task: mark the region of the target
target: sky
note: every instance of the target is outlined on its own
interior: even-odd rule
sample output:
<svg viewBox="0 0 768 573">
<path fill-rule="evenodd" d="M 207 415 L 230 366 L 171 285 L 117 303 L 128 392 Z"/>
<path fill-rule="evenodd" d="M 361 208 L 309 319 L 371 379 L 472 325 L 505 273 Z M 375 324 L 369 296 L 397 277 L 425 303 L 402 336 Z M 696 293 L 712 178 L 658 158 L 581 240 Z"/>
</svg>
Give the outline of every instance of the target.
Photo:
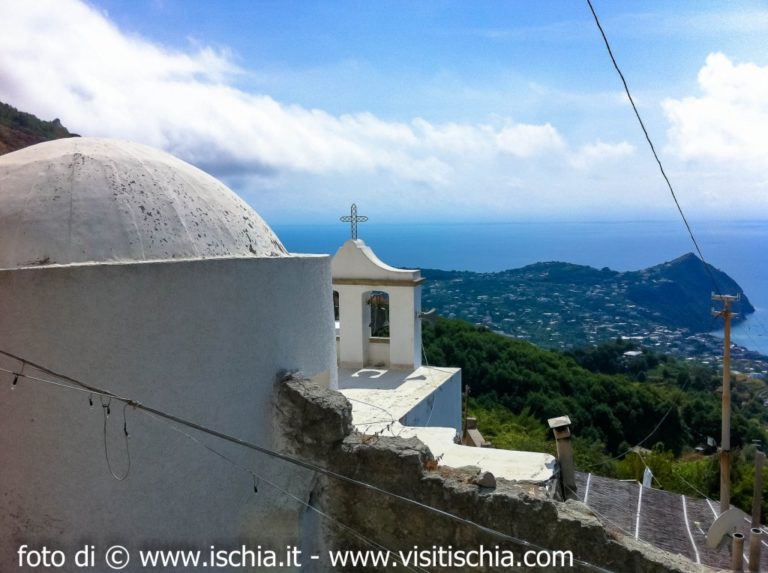
<svg viewBox="0 0 768 573">
<path fill-rule="evenodd" d="M 59 118 L 73 133 L 127 139 L 164 149 L 220 178 L 272 223 L 334 223 L 355 201 L 372 222 L 620 221 L 673 219 L 678 214 L 611 63 L 585 0 L 431 1 L 420 2 L 193 0 L 0 0 L 0 100 L 45 119 Z M 768 218 L 768 8 L 763 2 L 593 0 L 594 5 L 683 208 L 692 221 Z"/>
</svg>

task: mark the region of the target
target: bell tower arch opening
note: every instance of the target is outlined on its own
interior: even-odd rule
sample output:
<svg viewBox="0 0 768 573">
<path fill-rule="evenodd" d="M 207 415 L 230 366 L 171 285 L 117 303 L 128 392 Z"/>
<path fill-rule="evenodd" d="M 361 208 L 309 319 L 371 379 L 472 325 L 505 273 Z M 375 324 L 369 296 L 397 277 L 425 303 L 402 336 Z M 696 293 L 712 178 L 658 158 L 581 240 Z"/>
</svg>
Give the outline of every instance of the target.
<svg viewBox="0 0 768 573">
<path fill-rule="evenodd" d="M 412 369 L 421 366 L 421 327 L 418 315 L 421 309 L 421 285 L 424 281 L 419 270 L 398 269 L 384 264 L 362 240 L 347 240 L 332 259 L 333 289 L 339 293 L 339 321 L 338 344 L 339 366 L 357 368 L 372 366 L 396 369 Z"/>
</svg>

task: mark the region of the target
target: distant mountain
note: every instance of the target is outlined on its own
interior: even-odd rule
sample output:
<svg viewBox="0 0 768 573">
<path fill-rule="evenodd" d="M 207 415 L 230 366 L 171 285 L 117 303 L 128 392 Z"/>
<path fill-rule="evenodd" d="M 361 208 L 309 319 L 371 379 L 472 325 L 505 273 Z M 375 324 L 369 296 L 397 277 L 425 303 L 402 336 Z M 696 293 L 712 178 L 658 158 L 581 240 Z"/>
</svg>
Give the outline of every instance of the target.
<svg viewBox="0 0 768 573">
<path fill-rule="evenodd" d="M 711 315 L 711 292 L 718 290 L 724 294 L 742 294 L 742 299 L 732 307 L 741 320 L 755 310 L 738 284 L 726 274 L 689 253 L 674 260 L 639 271 L 623 272 L 561 262 L 536 263 L 522 268 L 494 273 L 425 270 L 421 273 L 428 279 L 423 292 L 424 308 L 436 307 L 442 316 L 459 318 L 551 348 L 568 348 L 628 336 L 654 344 L 662 337 L 669 343 L 672 332 L 703 333 L 715 330 L 719 324 Z"/>
<path fill-rule="evenodd" d="M 711 328 L 711 306 L 721 306 L 710 302 L 712 293 L 731 294 L 741 294 L 741 300 L 733 304 L 733 310 L 741 315 L 735 321 L 743 320 L 745 315 L 755 312 L 754 308 L 740 286 L 727 274 L 703 262 L 692 252 L 673 260 L 641 271 L 623 273 L 631 282 L 626 294 L 628 299 L 637 304 L 661 313 L 663 318 L 662 322 L 673 325 L 684 325 L 692 331 L 705 331 Z"/>
<path fill-rule="evenodd" d="M 69 137 L 77 137 L 78 135 L 69 132 L 58 119 L 47 121 L 42 120 L 31 114 L 20 111 L 10 105 L 0 102 L 0 155 L 39 143 L 50 140 Z"/>
</svg>

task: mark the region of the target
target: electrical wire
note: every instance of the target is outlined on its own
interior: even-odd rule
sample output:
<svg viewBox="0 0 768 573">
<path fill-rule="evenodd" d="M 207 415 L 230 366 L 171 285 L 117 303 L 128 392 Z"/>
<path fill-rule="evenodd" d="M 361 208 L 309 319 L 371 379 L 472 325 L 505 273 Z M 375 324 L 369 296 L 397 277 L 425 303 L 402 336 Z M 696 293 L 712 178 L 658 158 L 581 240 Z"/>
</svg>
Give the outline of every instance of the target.
<svg viewBox="0 0 768 573">
<path fill-rule="evenodd" d="M 592 506 L 586 503 L 585 504 L 593 514 L 594 513 L 598 520 L 602 522 L 605 527 L 607 524 L 621 532 L 625 535 L 630 538 L 634 538 L 634 533 L 631 533 L 620 525 L 615 522 L 609 518 L 605 515 L 601 513 Z M 578 492 L 572 488 L 568 487 L 568 491 L 572 493 L 575 497 L 575 499 L 578 499 Z"/>
<path fill-rule="evenodd" d="M 702 251 L 679 202 L 670 180 L 657 153 L 649 134 L 643 121 L 633 98 L 626 80 L 619 66 L 611 48 L 610 44 L 592 4 L 591 0 L 586 0 L 607 50 L 612 63 L 622 82 L 624 89 L 632 108 L 641 128 L 662 176 L 669 190 L 680 215 L 696 250 L 705 267 L 713 286 L 714 291 L 721 294 L 718 284 L 709 264 L 705 260 Z"/>
<path fill-rule="evenodd" d="M 646 469 L 648 469 L 651 473 L 652 478 L 656 483 L 660 490 L 666 490 L 657 477 L 650 468 L 650 467 L 646 460 L 638 450 L 636 450 L 632 453 L 635 453 L 641 461 Z"/>
<path fill-rule="evenodd" d="M 334 524 L 347 531 L 363 541 L 376 548 L 386 552 L 390 555 L 399 558 L 398 554 L 331 516 L 268 479 L 252 470 L 251 470 L 240 464 L 221 452 L 205 443 L 189 433 L 163 419 L 151 414 L 146 415 L 166 425 L 175 431 L 181 434 L 194 443 L 217 456 L 236 468 L 251 475 L 255 480 L 262 481 L 275 489 L 284 495 L 290 498 Z M 404 567 L 410 571 L 422 571 L 428 573 L 428 571 L 420 567 L 414 569 L 403 563 Z"/>
<path fill-rule="evenodd" d="M 634 445 L 622 452 L 610 458 L 589 465 L 582 469 L 582 471 L 588 471 L 593 468 L 605 465 L 624 456 L 628 453 L 632 452 L 635 448 L 639 447 L 648 440 L 655 434 L 672 411 L 678 406 L 673 402 L 659 421 L 648 435 Z M 684 393 L 686 389 L 691 382 L 690 378 L 679 390 Z"/>
<path fill-rule="evenodd" d="M 672 466 L 671 470 L 673 474 L 681 480 L 693 490 L 697 493 L 703 498 L 707 500 L 712 501 L 707 494 L 703 492 L 693 484 L 686 479 L 682 474 L 678 472 L 674 466 Z"/>
<path fill-rule="evenodd" d="M 123 402 L 135 402 L 119 396 L 111 392 L 88 385 L 77 379 L 56 372 L 46 367 L 26 359 L 10 352 L 0 349 L 0 355 L 8 357 L 19 362 L 22 366 L 19 375 L 32 380 L 50 384 L 97 395 L 113 397 Z M 23 373 L 23 369 L 26 365 L 30 366 L 39 371 L 64 381 L 66 384 L 59 382 L 32 377 Z M 6 372 L 10 372 L 8 370 L 0 369 Z M 67 384 L 74 384 L 75 387 Z M 17 374 L 15 371 L 11 373 Z"/>
<path fill-rule="evenodd" d="M 249 441 L 224 433 L 164 411 L 143 404 L 135 400 L 117 395 L 107 390 L 84 383 L 74 378 L 61 374 L 3 350 L 0 350 L 0 354 L 11 357 L 34 368 L 71 383 L 94 394 L 112 398 L 143 412 L 151 414 L 163 419 L 257 452 L 299 467 L 325 475 L 338 481 L 350 484 L 418 508 L 519 546 L 544 551 L 549 549 L 534 543 L 497 530 L 439 508 L 434 507 L 363 481 L 341 474 L 287 454 L 282 453 Z M 590 569 L 604 573 L 612 573 L 595 564 L 574 557 L 573 562 Z M 28 376 L 24 373 L 25 378 L 67 389 L 76 389 L 69 385 Z"/>
<path fill-rule="evenodd" d="M 127 461 L 127 466 L 125 471 L 122 475 L 118 475 L 113 469 L 110 459 L 108 445 L 108 420 L 110 413 L 110 409 L 111 397 L 106 404 L 102 402 L 103 424 L 103 433 L 104 453 L 108 469 L 113 478 L 118 481 L 123 481 L 129 476 L 131 469 L 131 461 L 130 448 L 128 438 L 126 411 L 129 404 L 124 402 L 123 409 L 123 427 L 124 439 Z"/>
<path fill-rule="evenodd" d="M 106 396 L 109 394 L 102 393 L 94 389 L 93 390 L 45 379 L 44 379 L 26 374 L 20 371 L 11 370 L 0 367 L 0 372 L 8 373 L 16 377 L 22 378 L 71 390 L 83 392 L 83 393 L 94 394 L 102 396 Z M 1 351 L 0 351 L 0 354 L 7 354 Z"/>
<path fill-rule="evenodd" d="M 651 432 L 633 446 L 622 452 L 608 459 L 590 465 L 584 468 L 583 471 L 588 471 L 593 468 L 605 465 L 624 456 L 643 444 L 655 434 L 669 415 L 673 409 L 678 407 L 673 403 L 655 426 Z"/>
<path fill-rule="evenodd" d="M 376 423 L 389 422 L 390 425 L 394 424 L 396 421 L 394 417 L 390 411 L 380 406 L 358 399 L 354 398 L 344 395 L 345 398 L 350 401 L 359 403 L 379 410 L 385 413 L 388 417 L 388 419 L 379 420 L 375 420 L 357 423 L 354 425 L 361 426 L 366 425 L 366 424 L 370 425 Z"/>
</svg>

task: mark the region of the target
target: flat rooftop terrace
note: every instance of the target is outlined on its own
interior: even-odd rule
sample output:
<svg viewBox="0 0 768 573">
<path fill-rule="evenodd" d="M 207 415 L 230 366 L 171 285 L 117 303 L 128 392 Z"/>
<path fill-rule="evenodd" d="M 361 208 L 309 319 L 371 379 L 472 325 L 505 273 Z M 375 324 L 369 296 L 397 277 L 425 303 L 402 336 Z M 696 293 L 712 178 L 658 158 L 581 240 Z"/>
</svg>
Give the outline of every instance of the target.
<svg viewBox="0 0 768 573">
<path fill-rule="evenodd" d="M 340 368 L 338 373 L 339 389 L 352 404 L 353 422 L 360 432 L 369 434 L 380 433 L 389 425 L 396 423 L 407 423 L 406 418 L 421 405 L 428 407 L 435 405 L 427 402 L 455 377 L 455 383 L 460 384 L 460 368 L 442 368 L 422 366 L 413 371 L 385 369 L 369 367 L 358 369 Z M 460 418 L 451 424 L 460 424 Z M 460 400 L 460 393 L 456 396 Z M 460 403 L 458 412 L 460 416 Z"/>
<path fill-rule="evenodd" d="M 542 484 L 554 479 L 556 464 L 554 457 L 547 454 L 465 446 L 455 442 L 461 430 L 461 390 L 460 369 L 423 366 L 412 371 L 384 369 L 369 367 L 358 369 L 339 368 L 339 391 L 351 402 L 353 423 L 358 431 L 367 435 L 381 435 L 407 438 L 416 437 L 426 445 L 441 465 L 455 468 L 474 466 L 512 482 Z"/>
</svg>

